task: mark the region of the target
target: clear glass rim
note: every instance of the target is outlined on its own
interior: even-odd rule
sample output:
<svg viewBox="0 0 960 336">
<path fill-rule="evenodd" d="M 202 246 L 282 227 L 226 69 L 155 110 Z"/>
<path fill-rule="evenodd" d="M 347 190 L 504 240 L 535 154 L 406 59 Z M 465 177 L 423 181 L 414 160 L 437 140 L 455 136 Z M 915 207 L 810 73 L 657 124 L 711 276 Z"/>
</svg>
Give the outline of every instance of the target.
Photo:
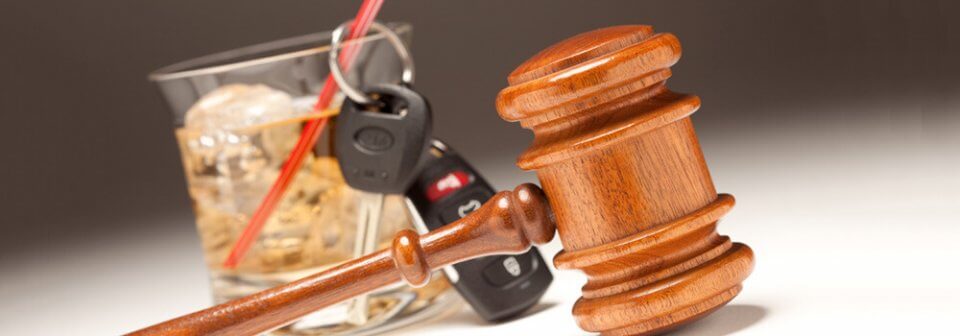
<svg viewBox="0 0 960 336">
<path fill-rule="evenodd" d="M 147 79 L 157 82 L 203 75 L 208 75 L 227 72 L 239 69 L 273 62 L 292 59 L 329 52 L 330 48 L 331 31 L 325 31 L 276 40 L 215 53 L 175 63 L 161 68 L 150 73 Z M 304 49 L 285 52 L 244 60 L 230 61 L 234 59 L 242 59 L 247 56 L 308 44 L 319 44 L 319 46 L 309 47 Z M 383 33 L 372 33 L 362 38 L 345 42 L 344 45 L 354 43 L 365 43 L 386 38 Z M 410 33 L 411 25 L 407 23 L 389 23 L 388 26 L 400 35 Z"/>
</svg>

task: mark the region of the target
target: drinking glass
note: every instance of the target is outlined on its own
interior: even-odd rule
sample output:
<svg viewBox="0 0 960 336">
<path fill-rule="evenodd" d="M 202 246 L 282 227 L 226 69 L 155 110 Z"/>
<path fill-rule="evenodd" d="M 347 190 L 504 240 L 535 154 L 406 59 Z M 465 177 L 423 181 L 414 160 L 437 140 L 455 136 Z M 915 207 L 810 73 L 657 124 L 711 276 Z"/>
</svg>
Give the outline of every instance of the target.
<svg viewBox="0 0 960 336">
<path fill-rule="evenodd" d="M 345 184 L 332 149 L 334 117 L 298 172 L 255 242 L 235 269 L 224 268 L 224 261 L 277 176 L 298 138 L 303 124 L 318 114 L 309 112 L 328 73 L 329 31 L 280 40 L 219 53 L 175 64 L 156 71 L 149 76 L 159 87 L 172 112 L 174 127 L 205 258 L 209 271 L 214 301 L 219 303 L 292 281 L 331 267 L 355 257 L 359 193 Z M 427 286 L 415 289 L 400 283 L 371 293 L 362 305 L 348 302 L 323 309 L 273 333 L 288 335 L 370 334 L 399 327 L 448 311 L 460 302 L 443 276 L 438 273 Z M 211 130 L 191 127 L 189 111 L 206 96 L 252 93 L 266 101 L 290 98 L 293 109 L 302 111 L 265 122 L 242 113 L 228 114 L 213 122 L 236 127 Z M 363 43 L 347 79 L 356 85 L 399 82 L 403 65 L 384 33 L 373 33 L 350 43 Z M 379 246 L 386 247 L 396 231 L 413 227 L 401 196 L 387 196 L 377 237 Z M 412 28 L 406 24 L 389 24 L 390 29 L 409 45 Z"/>
</svg>

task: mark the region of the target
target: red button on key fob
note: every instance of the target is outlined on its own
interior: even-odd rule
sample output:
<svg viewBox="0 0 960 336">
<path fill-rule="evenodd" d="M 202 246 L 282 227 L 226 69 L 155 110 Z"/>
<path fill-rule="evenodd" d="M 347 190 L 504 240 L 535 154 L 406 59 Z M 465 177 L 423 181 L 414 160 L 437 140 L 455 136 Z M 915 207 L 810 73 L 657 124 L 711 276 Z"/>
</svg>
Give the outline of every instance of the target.
<svg viewBox="0 0 960 336">
<path fill-rule="evenodd" d="M 448 195 L 453 192 L 458 190 L 469 184 L 472 180 L 472 176 L 461 170 L 457 170 L 449 173 L 436 180 L 428 186 L 424 193 L 427 198 L 430 202 L 434 202 Z"/>
</svg>

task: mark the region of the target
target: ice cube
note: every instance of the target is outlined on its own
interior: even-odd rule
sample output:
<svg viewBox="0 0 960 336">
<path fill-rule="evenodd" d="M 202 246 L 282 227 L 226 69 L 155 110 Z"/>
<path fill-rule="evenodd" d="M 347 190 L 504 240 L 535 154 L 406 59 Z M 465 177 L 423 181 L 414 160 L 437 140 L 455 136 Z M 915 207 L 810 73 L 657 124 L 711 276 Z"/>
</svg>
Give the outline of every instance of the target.
<svg viewBox="0 0 960 336">
<path fill-rule="evenodd" d="M 214 189 L 212 197 L 194 197 L 202 206 L 216 208 L 221 211 L 252 215 L 278 174 L 280 168 L 298 139 L 300 122 L 296 118 L 310 111 L 294 107 L 294 101 L 287 93 L 262 85 L 233 84 L 221 87 L 205 95 L 186 113 L 184 130 L 186 149 L 190 153 L 184 157 L 193 183 L 204 182 Z"/>
<path fill-rule="evenodd" d="M 191 107 L 185 117 L 185 126 L 188 128 L 204 130 L 235 130 L 291 118 L 302 113 L 302 109 L 294 108 L 293 101 L 290 95 L 263 85 L 230 84 L 219 88 L 207 94 Z"/>
</svg>

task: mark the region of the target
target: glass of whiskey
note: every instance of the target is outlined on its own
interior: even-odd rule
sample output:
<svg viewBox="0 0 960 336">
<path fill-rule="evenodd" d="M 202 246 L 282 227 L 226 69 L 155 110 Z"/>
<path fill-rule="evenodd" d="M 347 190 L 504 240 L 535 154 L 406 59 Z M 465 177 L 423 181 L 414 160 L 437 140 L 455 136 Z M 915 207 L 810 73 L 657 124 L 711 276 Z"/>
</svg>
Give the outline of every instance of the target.
<svg viewBox="0 0 960 336">
<path fill-rule="evenodd" d="M 354 258 L 357 229 L 358 193 L 345 184 L 332 149 L 332 127 L 337 123 L 334 117 L 286 191 L 255 242 L 236 268 L 227 268 L 222 265 L 256 209 L 279 174 L 287 157 L 297 141 L 304 123 L 320 115 L 312 112 L 312 105 L 328 73 L 327 61 L 330 33 L 326 32 L 280 40 L 224 52 L 178 63 L 153 72 L 149 78 L 158 85 L 173 114 L 175 132 L 211 283 L 214 302 L 220 303 L 304 277 Z M 371 293 L 363 306 L 347 302 L 320 310 L 271 333 L 279 335 L 356 335 L 378 333 L 434 317 L 459 305 L 460 301 L 443 275 L 438 272 L 427 286 L 415 289 L 400 283 Z M 385 37 L 375 33 L 356 41 L 365 44 L 355 60 L 348 79 L 360 86 L 366 83 L 398 82 L 402 67 L 400 60 Z M 401 196 L 392 195 L 386 198 L 377 237 L 379 247 L 387 247 L 396 231 L 413 227 Z M 389 27 L 408 43 L 412 28 L 405 24 L 393 24 Z"/>
</svg>

